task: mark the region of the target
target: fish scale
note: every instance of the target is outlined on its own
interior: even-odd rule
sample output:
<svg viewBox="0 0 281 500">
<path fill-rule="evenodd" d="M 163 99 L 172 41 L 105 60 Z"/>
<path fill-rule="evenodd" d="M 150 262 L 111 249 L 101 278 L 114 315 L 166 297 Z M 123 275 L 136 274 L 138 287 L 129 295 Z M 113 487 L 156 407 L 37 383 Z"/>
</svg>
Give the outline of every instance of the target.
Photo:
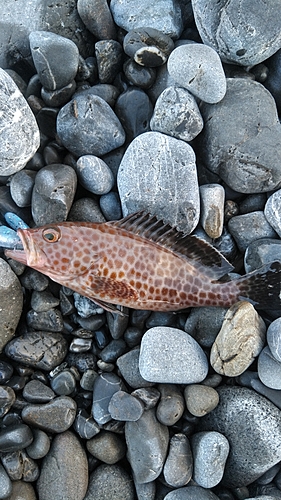
<svg viewBox="0 0 281 500">
<path fill-rule="evenodd" d="M 232 269 L 231 265 L 220 253 L 207 243 L 193 236 L 186 236 L 153 216 L 142 212 L 127 217 L 120 221 L 103 223 L 69 222 L 57 223 L 34 229 L 19 229 L 18 233 L 23 245 L 23 250 L 6 250 L 6 255 L 20 261 L 45 274 L 55 281 L 89 298 L 106 308 L 112 309 L 111 304 L 127 306 L 131 308 L 161 311 L 175 311 L 189 307 L 206 306 L 230 306 L 238 300 L 248 300 L 258 307 L 280 307 L 280 262 L 275 262 L 255 272 L 235 280 L 218 281 Z"/>
</svg>

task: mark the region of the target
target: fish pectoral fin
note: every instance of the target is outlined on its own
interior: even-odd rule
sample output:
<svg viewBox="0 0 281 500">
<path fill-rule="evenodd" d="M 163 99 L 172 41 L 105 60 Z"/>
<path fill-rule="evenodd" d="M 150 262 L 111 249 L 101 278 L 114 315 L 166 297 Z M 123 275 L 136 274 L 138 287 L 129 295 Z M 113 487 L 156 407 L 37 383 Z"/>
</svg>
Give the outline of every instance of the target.
<svg viewBox="0 0 281 500">
<path fill-rule="evenodd" d="M 124 312 L 124 310 L 123 306 L 117 306 L 113 304 L 110 304 L 104 301 L 96 299 L 91 298 L 90 300 L 107 311 L 114 314 L 118 314 L 118 315 L 123 317 L 128 316 L 128 314 Z M 120 307 L 120 309 L 117 308 Z"/>
<path fill-rule="evenodd" d="M 102 296 L 101 300 L 105 299 L 105 302 L 111 302 L 115 303 L 122 302 L 122 300 L 129 300 L 133 301 L 138 300 L 139 296 L 137 291 L 128 283 L 111 278 L 102 277 L 94 275 L 90 275 L 90 287 L 94 294 L 98 295 L 98 298 Z M 95 300 L 95 297 L 92 298 Z"/>
</svg>

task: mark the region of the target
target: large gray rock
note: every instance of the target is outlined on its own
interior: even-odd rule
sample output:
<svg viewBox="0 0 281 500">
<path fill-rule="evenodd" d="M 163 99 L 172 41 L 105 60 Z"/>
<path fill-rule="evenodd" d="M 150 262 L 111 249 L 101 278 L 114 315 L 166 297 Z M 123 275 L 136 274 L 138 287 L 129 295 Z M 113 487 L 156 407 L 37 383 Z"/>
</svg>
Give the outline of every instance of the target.
<svg viewBox="0 0 281 500">
<path fill-rule="evenodd" d="M 43 461 L 40 477 L 37 483 L 38 492 L 40 500 L 50 500 L 50 498 L 58 500 L 83 500 L 85 496 L 88 484 L 88 466 L 87 457 L 85 452 L 76 436 L 72 433 L 68 431 L 55 437 L 52 443 L 50 451 Z"/>
<path fill-rule="evenodd" d="M 4 70 L 0 68 L 0 107 L 1 111 L 0 120 L 0 175 L 10 175 L 24 168 L 26 164 L 34 155 L 40 144 L 39 130 L 34 116 L 31 110 L 23 96 L 11 77 Z"/>
<path fill-rule="evenodd" d="M 268 58 L 278 50 L 281 46 L 281 4 L 280 0 L 267 0 L 266 4 L 261 0 L 256 0 L 253 9 L 253 4 L 251 0 L 240 0 L 238 9 L 237 0 L 222 0 L 218 2 L 211 2 L 207 0 L 192 0 L 192 5 L 196 24 L 201 37 L 204 43 L 214 48 L 219 54 L 223 61 L 233 63 L 240 64 L 245 66 L 258 64 Z"/>
<path fill-rule="evenodd" d="M 212 105 L 205 103 L 201 106 L 201 111 L 205 124 L 203 131 L 199 137 L 199 146 L 205 163 L 208 169 L 220 176 L 232 189 L 242 193 L 259 193 L 277 189 L 281 186 L 281 126 L 279 122 L 275 101 L 270 93 L 259 83 L 249 79 L 237 78 L 229 78 L 227 82 L 227 93 L 221 102 Z"/>
<path fill-rule="evenodd" d="M 233 488 L 248 485 L 261 476 L 274 465 L 281 461 L 281 411 L 267 399 L 248 388 L 224 386 L 218 389 L 220 400 L 219 405 L 210 413 L 201 419 L 201 430 L 211 430 L 220 432 L 228 439 L 230 446 L 230 451 L 222 481 L 225 486 Z"/>
<path fill-rule="evenodd" d="M 8 341 L 10 341 L 15 334 L 15 331 L 19 321 L 22 312 L 23 296 L 21 285 L 17 277 L 8 264 L 2 259 L 0 259 L 0 305 L 1 303 L 0 312 L 0 354 Z"/>
<path fill-rule="evenodd" d="M 173 138 L 158 132 L 147 132 L 134 139 L 125 152 L 119 168 L 117 180 L 124 215 L 143 209 L 158 216 L 184 232 L 189 233 L 196 227 L 199 219 L 200 206 L 198 185 L 194 151 L 186 142 Z"/>
</svg>

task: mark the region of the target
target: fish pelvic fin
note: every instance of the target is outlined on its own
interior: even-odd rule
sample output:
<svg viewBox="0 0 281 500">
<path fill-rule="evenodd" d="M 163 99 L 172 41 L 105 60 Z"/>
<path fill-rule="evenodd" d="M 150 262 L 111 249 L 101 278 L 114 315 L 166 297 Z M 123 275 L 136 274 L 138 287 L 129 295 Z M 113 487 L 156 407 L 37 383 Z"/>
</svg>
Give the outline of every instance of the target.
<svg viewBox="0 0 281 500">
<path fill-rule="evenodd" d="M 276 261 L 266 264 L 258 269 L 237 280 L 236 283 L 239 289 L 239 300 L 246 300 L 250 302 L 258 309 L 268 309 L 281 310 L 281 261 Z"/>
</svg>

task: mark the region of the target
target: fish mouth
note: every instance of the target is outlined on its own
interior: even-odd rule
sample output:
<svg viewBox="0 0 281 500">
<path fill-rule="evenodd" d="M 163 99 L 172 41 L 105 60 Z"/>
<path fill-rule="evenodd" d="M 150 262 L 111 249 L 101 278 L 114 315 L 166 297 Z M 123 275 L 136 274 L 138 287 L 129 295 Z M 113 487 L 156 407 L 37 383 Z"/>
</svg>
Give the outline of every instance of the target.
<svg viewBox="0 0 281 500">
<path fill-rule="evenodd" d="M 18 248 L 19 244 L 13 249 L 6 249 L 5 254 L 6 256 L 15 260 L 31 267 L 37 267 L 43 264 L 44 260 L 44 254 L 35 245 L 32 237 L 31 237 L 28 229 L 18 229 L 17 233 L 21 241 L 23 248 Z"/>
</svg>

